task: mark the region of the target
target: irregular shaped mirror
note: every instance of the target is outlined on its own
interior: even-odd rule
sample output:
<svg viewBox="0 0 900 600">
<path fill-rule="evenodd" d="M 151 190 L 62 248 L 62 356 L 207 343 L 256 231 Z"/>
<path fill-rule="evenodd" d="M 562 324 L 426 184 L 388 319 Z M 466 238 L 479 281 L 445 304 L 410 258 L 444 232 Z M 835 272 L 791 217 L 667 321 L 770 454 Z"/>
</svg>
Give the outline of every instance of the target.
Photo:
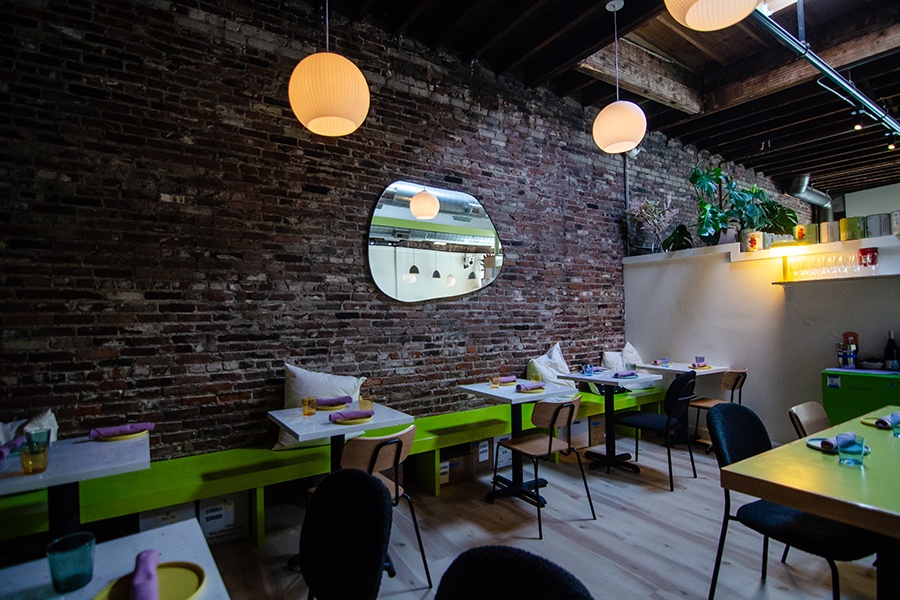
<svg viewBox="0 0 900 600">
<path fill-rule="evenodd" d="M 369 233 L 369 265 L 374 280 L 379 289 L 392 298 L 404 302 L 415 302 L 462 295 L 476 291 L 491 283 L 498 275 L 502 266 L 501 245 L 495 229 L 480 203 L 471 195 L 404 181 L 397 181 L 388 186 L 380 197 L 372 217 Z"/>
</svg>

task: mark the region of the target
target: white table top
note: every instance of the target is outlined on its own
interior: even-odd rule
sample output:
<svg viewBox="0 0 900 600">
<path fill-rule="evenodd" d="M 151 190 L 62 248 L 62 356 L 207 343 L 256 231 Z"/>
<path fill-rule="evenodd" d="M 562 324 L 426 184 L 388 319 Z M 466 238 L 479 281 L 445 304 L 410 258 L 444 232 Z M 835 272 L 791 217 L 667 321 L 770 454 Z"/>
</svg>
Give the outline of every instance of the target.
<svg viewBox="0 0 900 600">
<path fill-rule="evenodd" d="M 343 425 L 330 422 L 328 417 L 336 411 L 317 410 L 313 416 L 303 417 L 301 408 L 284 409 L 268 412 L 269 418 L 274 422 L 295 436 L 300 442 L 333 437 L 337 435 L 344 435 L 386 427 L 411 424 L 415 421 L 412 415 L 373 402 L 374 415 L 372 419 L 364 423 Z M 359 410 L 359 402 L 352 402 L 342 411 Z"/>
<path fill-rule="evenodd" d="M 550 382 L 545 382 L 545 388 L 540 392 L 516 392 L 516 384 L 504 385 L 491 389 L 489 382 L 482 382 L 473 384 L 460 385 L 459 388 L 473 394 L 512 404 L 518 404 L 529 403 L 553 397 L 564 396 L 572 397 L 577 393 L 576 389 Z M 530 383 L 530 381 L 518 379 L 517 384 Z"/>
<path fill-rule="evenodd" d="M 48 456 L 48 469 L 40 474 L 26 475 L 22 473 L 20 460 L 17 454 L 0 461 L 0 495 L 43 489 L 49 487 L 150 468 L 149 434 L 137 438 L 119 441 L 98 441 L 85 437 L 61 440 L 51 443 Z"/>
<path fill-rule="evenodd" d="M 642 364 L 638 364 L 637 368 L 652 370 L 663 372 L 682 373 L 693 370 L 697 373 L 697 376 L 722 373 L 729 370 L 730 367 L 726 366 L 708 365 L 711 368 L 693 368 L 690 363 L 682 362 L 671 362 L 669 367 L 665 367 L 661 365 L 655 365 L 651 363 Z"/>
<path fill-rule="evenodd" d="M 662 376 L 656 374 L 638 373 L 636 378 L 617 378 L 613 377 L 615 371 L 611 370 L 604 371 L 594 371 L 593 375 L 588 375 L 581 373 L 571 373 L 567 375 L 560 375 L 559 378 L 581 382 L 605 384 L 611 384 L 622 385 L 662 380 Z"/>
<path fill-rule="evenodd" d="M 204 600 L 228 599 L 229 595 L 196 518 L 98 544 L 95 549 L 94 574 L 92 581 L 85 587 L 73 592 L 58 594 L 53 590 L 47 559 L 41 559 L 0 570 L 0 588 L 3 592 L 3 598 L 13 600 L 48 600 L 52 598 L 64 598 L 68 600 L 92 599 L 108 584 L 134 571 L 136 555 L 143 550 L 152 549 L 159 551 L 161 563 L 177 561 L 191 562 L 201 566 L 206 574 L 206 582 L 200 598 Z"/>
</svg>

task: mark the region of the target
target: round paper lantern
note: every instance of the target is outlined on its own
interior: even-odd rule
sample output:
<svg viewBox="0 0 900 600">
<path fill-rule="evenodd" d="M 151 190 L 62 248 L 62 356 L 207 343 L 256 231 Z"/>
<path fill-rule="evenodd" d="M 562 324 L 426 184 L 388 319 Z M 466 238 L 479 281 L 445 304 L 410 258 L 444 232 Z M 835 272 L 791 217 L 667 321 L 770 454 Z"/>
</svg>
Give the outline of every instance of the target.
<svg viewBox="0 0 900 600">
<path fill-rule="evenodd" d="M 402 280 L 406 283 L 412 283 L 416 282 L 417 279 L 417 275 L 412 273 L 406 273 L 402 275 Z"/>
<path fill-rule="evenodd" d="M 452 287 L 455 286 L 457 281 L 455 276 L 451 274 L 448 274 L 445 279 L 445 283 L 448 287 Z"/>
<path fill-rule="evenodd" d="M 410 210 L 414 217 L 419 220 L 424 220 L 433 219 L 439 213 L 440 207 L 440 203 L 437 197 L 428 191 L 424 190 L 412 196 L 410 203 Z"/>
<path fill-rule="evenodd" d="M 370 102 L 369 88 L 363 74 L 351 61 L 340 55 L 328 52 L 320 52 L 306 57 L 296 65 L 289 82 L 289 102 L 294 113 L 301 123 L 312 132 L 320 135 L 335 137 L 350 134 L 362 124 L 368 113 Z"/>
<path fill-rule="evenodd" d="M 721 29 L 735 24 L 747 17 L 756 8 L 760 0 L 665 0 L 665 4 L 672 17 L 683 26 L 698 31 L 712 31 Z"/>
<path fill-rule="evenodd" d="M 595 119 L 592 132 L 595 143 L 605 152 L 612 154 L 626 152 L 636 147 L 643 139 L 647 126 L 646 117 L 640 107 L 630 101 L 616 101 L 603 108 Z"/>
</svg>

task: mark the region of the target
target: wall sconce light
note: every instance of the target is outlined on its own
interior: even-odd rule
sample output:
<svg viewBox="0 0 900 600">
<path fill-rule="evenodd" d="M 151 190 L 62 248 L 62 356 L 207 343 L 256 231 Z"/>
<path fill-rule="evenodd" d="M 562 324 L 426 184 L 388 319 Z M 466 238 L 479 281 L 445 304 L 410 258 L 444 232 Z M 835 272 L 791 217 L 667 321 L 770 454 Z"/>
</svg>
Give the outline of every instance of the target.
<svg viewBox="0 0 900 600">
<path fill-rule="evenodd" d="M 329 4 L 326 0 L 325 10 L 326 40 L 326 51 L 309 55 L 297 64 L 290 78 L 288 92 L 291 109 L 300 122 L 313 133 L 333 137 L 348 135 L 360 127 L 367 115 L 370 104 L 369 88 L 364 76 L 358 67 L 344 57 L 329 51 Z"/>
<path fill-rule="evenodd" d="M 437 197 L 433 194 L 424 189 L 414 195 L 410 200 L 410 210 L 414 217 L 419 220 L 429 220 L 435 218 L 440 210 L 440 203 Z"/>
<path fill-rule="evenodd" d="M 752 13 L 761 0 L 665 0 L 665 5 L 669 13 L 678 23 L 690 29 L 698 31 L 712 31 L 726 28 L 739 22 Z"/>
<path fill-rule="evenodd" d="M 608 11 L 613 12 L 614 18 L 614 30 L 616 65 L 616 101 L 603 108 L 596 117 L 592 129 L 592 137 L 599 148 L 610 155 L 629 151 L 636 147 L 642 140 L 646 132 L 647 123 L 645 115 L 638 105 L 628 101 L 619 100 L 618 61 L 618 46 L 616 13 L 624 4 L 624 0 L 612 0 L 605 6 Z"/>
</svg>

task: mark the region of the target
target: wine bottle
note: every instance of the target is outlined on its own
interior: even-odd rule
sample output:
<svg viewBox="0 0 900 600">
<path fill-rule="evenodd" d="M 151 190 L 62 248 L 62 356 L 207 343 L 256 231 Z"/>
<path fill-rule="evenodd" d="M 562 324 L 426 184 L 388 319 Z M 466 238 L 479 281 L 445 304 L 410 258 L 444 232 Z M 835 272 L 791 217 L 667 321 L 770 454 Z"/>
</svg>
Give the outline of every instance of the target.
<svg viewBox="0 0 900 600">
<path fill-rule="evenodd" d="M 900 351 L 894 337 L 894 331 L 890 329 L 887 343 L 885 347 L 884 356 L 884 369 L 896 371 L 900 370 Z"/>
</svg>

